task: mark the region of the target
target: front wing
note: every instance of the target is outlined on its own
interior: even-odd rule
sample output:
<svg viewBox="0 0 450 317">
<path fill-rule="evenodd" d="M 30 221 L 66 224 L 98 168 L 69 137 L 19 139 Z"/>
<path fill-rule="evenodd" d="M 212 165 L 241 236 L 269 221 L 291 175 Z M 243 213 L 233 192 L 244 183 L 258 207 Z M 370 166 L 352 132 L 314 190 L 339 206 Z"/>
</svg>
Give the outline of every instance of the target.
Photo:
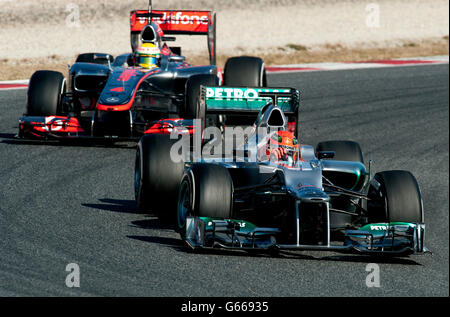
<svg viewBox="0 0 450 317">
<path fill-rule="evenodd" d="M 57 139 L 61 140 L 80 139 L 100 140 L 104 139 L 113 140 L 138 140 L 142 135 L 131 135 L 128 137 L 121 137 L 110 135 L 95 136 L 89 129 L 86 129 L 86 123 L 83 125 L 77 117 L 63 116 L 24 116 L 19 119 L 19 130 L 18 137 L 26 139 L 38 139 L 42 140 Z M 193 120 L 177 118 L 163 119 L 152 122 L 146 123 L 142 134 L 195 134 L 195 129 Z"/>
<path fill-rule="evenodd" d="M 45 139 L 52 138 L 58 139 L 65 138 L 74 138 L 88 136 L 88 135 L 81 125 L 79 121 L 76 117 L 58 116 L 24 116 L 19 119 L 19 130 L 18 137 L 23 138 Z"/>
<path fill-rule="evenodd" d="M 342 253 L 350 253 L 374 255 L 406 256 L 412 254 L 418 254 L 431 252 L 423 245 L 425 224 L 419 223 L 389 223 L 369 224 L 357 230 L 346 230 L 343 245 L 303 245 L 299 243 L 290 245 L 276 243 L 276 236 L 280 231 L 276 228 L 260 228 L 247 221 L 230 219 L 220 220 L 204 217 L 187 217 L 185 241 L 192 249 L 234 249 L 252 251 L 268 251 L 291 250 L 330 251 Z"/>
</svg>

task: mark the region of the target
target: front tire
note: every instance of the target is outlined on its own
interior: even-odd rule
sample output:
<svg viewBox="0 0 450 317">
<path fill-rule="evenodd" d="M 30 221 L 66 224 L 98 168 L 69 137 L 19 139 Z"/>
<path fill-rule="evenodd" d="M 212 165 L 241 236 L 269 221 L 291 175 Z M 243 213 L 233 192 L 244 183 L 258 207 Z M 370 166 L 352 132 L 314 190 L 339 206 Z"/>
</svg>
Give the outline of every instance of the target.
<svg viewBox="0 0 450 317">
<path fill-rule="evenodd" d="M 374 179 L 369 189 L 368 197 L 371 199 L 368 205 L 368 219 L 370 223 L 383 222 L 400 222 L 423 223 L 423 205 L 419 186 L 414 176 L 409 171 L 397 170 L 393 171 L 386 171 L 375 174 Z"/>
<path fill-rule="evenodd" d="M 186 219 L 188 216 L 211 217 L 209 218 L 229 219 L 232 217 L 233 193 L 233 183 L 230 175 L 228 171 L 225 167 L 214 164 L 205 164 L 200 163 L 192 165 L 190 169 L 184 173 L 181 183 L 178 200 L 177 217 L 177 227 L 183 240 L 185 233 Z"/>
<path fill-rule="evenodd" d="M 53 71 L 42 70 L 40 71 L 36 71 L 31 77 L 29 83 L 27 99 L 27 115 L 32 116 L 47 116 L 62 115 L 62 97 L 66 90 L 66 81 L 62 73 Z"/>
</svg>

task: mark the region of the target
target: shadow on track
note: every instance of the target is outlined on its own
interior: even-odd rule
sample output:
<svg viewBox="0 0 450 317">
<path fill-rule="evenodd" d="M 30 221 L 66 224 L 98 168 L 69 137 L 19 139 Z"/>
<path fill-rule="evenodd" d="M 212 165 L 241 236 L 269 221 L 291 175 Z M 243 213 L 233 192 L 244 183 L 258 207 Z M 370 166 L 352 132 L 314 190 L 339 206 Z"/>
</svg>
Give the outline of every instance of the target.
<svg viewBox="0 0 450 317">
<path fill-rule="evenodd" d="M 350 255 L 346 254 L 340 254 L 336 255 L 330 255 L 322 257 L 313 257 L 306 260 L 310 260 L 326 261 L 337 262 L 365 263 L 390 264 L 408 265 L 412 265 L 421 266 L 421 264 L 417 262 L 410 258 L 404 257 L 378 256 L 374 256 L 354 254 Z M 283 258 L 298 258 L 300 254 L 296 254 L 293 252 L 283 252 Z"/>
<path fill-rule="evenodd" d="M 147 236 L 127 236 L 127 238 L 138 240 L 144 242 L 169 246 L 177 250 L 182 252 L 186 250 L 184 246 L 184 242 L 180 239 L 167 237 Z"/>
<path fill-rule="evenodd" d="M 18 138 L 16 134 L 10 133 L 0 133 L 0 143 L 15 145 L 35 145 L 40 146 L 44 145 L 49 146 L 61 146 L 84 147 L 114 148 L 131 149 L 136 147 L 137 142 L 129 141 L 115 141 L 108 139 L 102 139 L 98 138 L 92 139 L 87 138 L 71 139 L 47 139 L 49 140 L 41 139 L 24 139 Z"/>
<path fill-rule="evenodd" d="M 84 203 L 80 205 L 91 208 L 120 213 L 135 214 L 142 214 L 138 209 L 134 200 L 120 200 L 114 199 L 104 198 L 98 200 L 102 203 L 93 204 L 91 203 Z"/>
<path fill-rule="evenodd" d="M 0 133 L 0 139 L 15 139 L 16 134 L 10 133 Z"/>
<path fill-rule="evenodd" d="M 131 226 L 134 227 L 144 229 L 169 230 L 173 230 L 173 226 L 160 221 L 155 215 L 150 213 L 144 214 L 139 210 L 136 204 L 135 200 L 122 200 L 106 198 L 101 199 L 97 199 L 102 203 L 85 203 L 81 204 L 82 206 L 96 209 L 118 213 L 132 214 L 141 215 L 148 217 L 149 219 L 140 220 L 136 220 L 131 222 Z"/>
<path fill-rule="evenodd" d="M 292 252 L 287 252 L 283 251 L 278 254 L 270 254 L 269 252 L 257 251 L 232 250 L 216 249 L 193 250 L 183 243 L 182 247 L 177 249 L 182 252 L 196 254 L 208 255 L 227 256 L 258 257 L 256 258 L 274 258 L 282 260 L 300 260 L 307 261 L 330 262 L 368 263 L 387 264 L 412 265 L 421 266 L 421 264 L 409 258 L 399 258 L 383 256 L 351 255 L 341 255 L 343 254 L 333 255 L 318 256 L 307 254 L 311 252 L 304 251 Z M 327 254 L 333 253 L 330 251 L 316 251 Z"/>
<path fill-rule="evenodd" d="M 142 220 L 131 221 L 133 227 L 144 229 L 173 229 L 173 226 L 170 225 L 166 223 L 160 221 L 156 216 L 152 215 L 147 215 L 152 218 L 148 219 Z"/>
</svg>

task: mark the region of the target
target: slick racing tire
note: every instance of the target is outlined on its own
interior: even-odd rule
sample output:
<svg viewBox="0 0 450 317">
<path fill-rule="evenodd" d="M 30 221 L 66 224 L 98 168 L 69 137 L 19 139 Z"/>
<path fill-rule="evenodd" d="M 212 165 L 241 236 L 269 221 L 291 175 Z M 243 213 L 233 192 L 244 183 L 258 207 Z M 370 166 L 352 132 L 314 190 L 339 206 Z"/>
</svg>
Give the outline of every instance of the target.
<svg viewBox="0 0 450 317">
<path fill-rule="evenodd" d="M 202 103 L 200 97 L 200 86 L 206 86 L 213 87 L 218 85 L 218 79 L 216 75 L 210 74 L 200 74 L 191 76 L 186 82 L 185 89 L 185 102 L 184 109 L 181 109 L 180 114 L 181 117 L 187 119 L 199 119 L 201 123 L 201 129 L 198 129 L 202 136 L 207 123 L 206 118 L 206 107 L 205 103 Z"/>
<path fill-rule="evenodd" d="M 209 217 L 213 218 L 228 219 L 232 218 L 233 192 L 233 183 L 230 175 L 228 171 L 225 167 L 215 164 L 195 163 L 184 174 L 180 186 L 178 199 L 177 218 L 177 228 L 182 238 L 185 239 L 186 218 L 190 216 Z"/>
<path fill-rule="evenodd" d="M 359 162 L 364 163 L 363 155 L 359 144 L 355 142 L 351 141 L 326 141 L 318 143 L 316 147 L 316 152 L 323 151 L 334 151 L 335 153 L 334 157 L 330 160 L 353 161 Z"/>
<path fill-rule="evenodd" d="M 133 54 L 139 46 L 141 41 L 140 40 L 140 32 L 132 31 L 130 34 L 130 42 L 132 50 Z"/>
<path fill-rule="evenodd" d="M 206 116 L 206 111 L 205 106 L 200 103 L 200 86 L 216 86 L 218 83 L 218 79 L 216 75 L 210 74 L 201 74 L 192 76 L 186 81 L 185 90 L 185 107 L 182 112 L 182 117 L 186 119 L 195 119 L 197 118 L 202 119 Z"/>
<path fill-rule="evenodd" d="M 264 63 L 262 59 L 257 57 L 243 56 L 237 57 L 232 57 L 228 59 L 225 65 L 224 70 L 224 86 L 239 87 L 267 87 L 267 82 L 266 73 Z"/>
<path fill-rule="evenodd" d="M 141 212 L 151 212 L 155 214 L 162 220 L 166 222 L 172 223 L 175 218 L 177 203 L 179 183 L 183 173 L 184 165 L 184 161 L 175 162 L 171 157 L 171 148 L 178 140 L 172 139 L 167 135 L 149 134 L 143 136 L 138 143 L 135 164 L 135 176 L 134 181 L 135 197 L 138 208 Z"/>
<path fill-rule="evenodd" d="M 374 179 L 371 183 L 368 195 L 369 199 L 368 208 L 369 223 L 386 222 L 410 222 L 412 223 L 423 222 L 423 205 L 419 186 L 416 179 L 409 171 L 397 170 L 386 171 L 375 174 Z"/>
<path fill-rule="evenodd" d="M 47 116 L 60 115 L 62 112 L 62 96 L 66 89 L 66 81 L 63 75 L 59 72 L 44 70 L 36 71 L 31 77 L 29 83 L 27 99 L 27 115 L 32 116 Z"/>
<path fill-rule="evenodd" d="M 237 87 L 267 87 L 267 80 L 264 62 L 261 58 L 248 56 L 229 57 L 224 68 L 224 86 Z M 254 122 L 254 117 L 226 115 L 225 118 L 226 125 L 231 126 L 251 126 Z"/>
</svg>

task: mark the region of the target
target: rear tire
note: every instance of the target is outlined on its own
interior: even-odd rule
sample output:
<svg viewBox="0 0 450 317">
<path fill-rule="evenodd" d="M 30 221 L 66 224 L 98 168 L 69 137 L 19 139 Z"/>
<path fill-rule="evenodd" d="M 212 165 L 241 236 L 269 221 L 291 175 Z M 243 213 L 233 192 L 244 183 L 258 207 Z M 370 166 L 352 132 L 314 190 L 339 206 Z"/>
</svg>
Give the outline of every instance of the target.
<svg viewBox="0 0 450 317">
<path fill-rule="evenodd" d="M 410 222 L 412 223 L 423 222 L 423 205 L 419 186 L 414 176 L 409 171 L 397 170 L 392 171 L 386 171 L 378 173 L 374 176 L 374 180 L 379 184 L 378 188 L 372 184 L 369 189 L 368 197 L 371 199 L 368 204 L 368 209 L 369 223 L 384 222 Z"/>
<path fill-rule="evenodd" d="M 266 72 L 264 62 L 261 58 L 248 56 L 229 57 L 224 68 L 224 76 L 223 85 L 233 87 L 267 87 L 267 83 Z M 254 117 L 226 115 L 225 118 L 226 125 L 231 126 L 248 126 L 254 124 Z"/>
<path fill-rule="evenodd" d="M 182 112 L 181 116 L 186 119 L 194 119 L 199 118 L 201 119 L 205 117 L 205 113 L 206 111 L 205 107 L 201 105 L 200 100 L 200 86 L 216 86 L 218 83 L 218 79 L 216 75 L 204 74 L 191 76 L 186 82 L 185 91 L 185 107 Z"/>
<path fill-rule="evenodd" d="M 237 87 L 241 86 L 244 87 L 267 87 L 267 82 L 266 73 L 264 63 L 262 59 L 257 57 L 243 56 L 233 57 L 228 59 L 225 65 L 224 70 L 224 86 L 228 86 Z"/>
<path fill-rule="evenodd" d="M 130 34 L 130 42 L 132 50 L 133 54 L 139 46 L 140 44 L 140 32 L 132 31 Z"/>
<path fill-rule="evenodd" d="M 212 218 L 229 219 L 232 217 L 233 193 L 233 183 L 230 175 L 228 171 L 225 167 L 214 164 L 203 164 L 193 164 L 189 170 L 185 172 L 181 182 L 178 200 L 177 217 L 177 227 L 183 239 L 185 234 L 186 218 L 188 216 L 210 217 Z"/>
<path fill-rule="evenodd" d="M 31 76 L 28 89 L 27 110 L 27 114 L 30 116 L 47 116 L 60 115 L 62 112 L 62 96 L 66 89 L 66 81 L 62 73 L 53 71 L 42 70 L 41 71 L 37 71 Z"/>
<path fill-rule="evenodd" d="M 201 102 L 200 93 L 200 86 L 204 86 L 213 87 L 218 85 L 218 79 L 216 75 L 208 74 L 201 74 L 192 76 L 186 81 L 185 90 L 185 104 L 184 109 L 181 110 L 180 117 L 187 119 L 201 119 L 201 129 L 199 130 L 202 136 L 207 123 L 206 118 L 206 107 L 205 103 Z M 214 119 L 217 121 L 217 118 Z"/>
<path fill-rule="evenodd" d="M 166 135 L 149 134 L 143 136 L 140 140 L 137 147 L 135 166 L 135 177 L 134 182 L 136 203 L 141 212 L 147 212 L 152 211 L 162 220 L 169 222 L 173 222 L 176 213 L 178 192 L 180 181 L 184 168 L 184 161 L 175 162 L 171 159 L 170 154 L 171 146 L 179 141 L 171 139 Z"/>
</svg>

